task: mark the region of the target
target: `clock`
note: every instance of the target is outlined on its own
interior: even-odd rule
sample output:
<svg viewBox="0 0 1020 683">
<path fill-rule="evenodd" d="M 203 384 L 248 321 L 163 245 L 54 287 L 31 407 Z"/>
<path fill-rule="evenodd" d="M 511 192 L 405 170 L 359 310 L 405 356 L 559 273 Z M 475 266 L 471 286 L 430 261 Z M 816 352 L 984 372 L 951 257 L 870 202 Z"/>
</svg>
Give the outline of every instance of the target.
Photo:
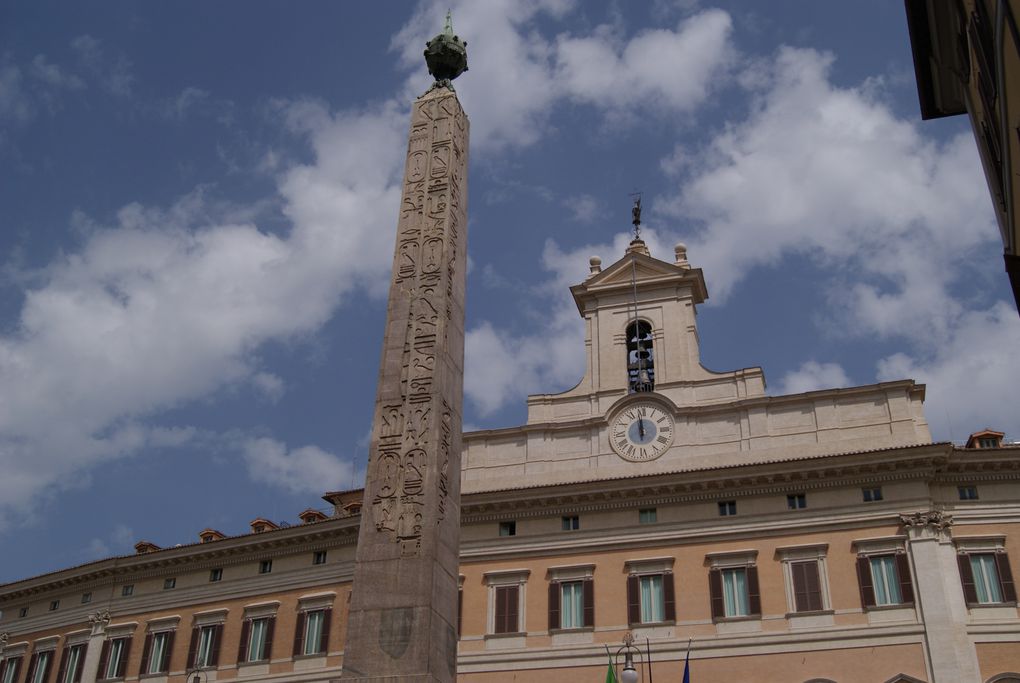
<svg viewBox="0 0 1020 683">
<path fill-rule="evenodd" d="M 637 462 L 652 460 L 662 455 L 672 444 L 674 432 L 674 422 L 672 416 L 662 408 L 657 405 L 649 403 L 634 403 L 619 413 L 611 422 L 609 436 L 611 446 L 615 452 L 625 459 Z"/>
</svg>

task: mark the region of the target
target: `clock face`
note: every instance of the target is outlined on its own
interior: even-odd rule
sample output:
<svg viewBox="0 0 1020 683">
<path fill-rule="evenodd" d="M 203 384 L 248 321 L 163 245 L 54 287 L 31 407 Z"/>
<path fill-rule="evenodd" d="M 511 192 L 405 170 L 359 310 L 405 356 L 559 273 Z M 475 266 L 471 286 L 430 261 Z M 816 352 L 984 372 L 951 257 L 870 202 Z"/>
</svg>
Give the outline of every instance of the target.
<svg viewBox="0 0 1020 683">
<path fill-rule="evenodd" d="M 672 445 L 674 430 L 674 423 L 671 415 L 655 404 L 635 403 L 616 416 L 610 426 L 610 443 L 615 452 L 625 459 L 633 461 L 645 461 L 657 458 Z"/>
</svg>

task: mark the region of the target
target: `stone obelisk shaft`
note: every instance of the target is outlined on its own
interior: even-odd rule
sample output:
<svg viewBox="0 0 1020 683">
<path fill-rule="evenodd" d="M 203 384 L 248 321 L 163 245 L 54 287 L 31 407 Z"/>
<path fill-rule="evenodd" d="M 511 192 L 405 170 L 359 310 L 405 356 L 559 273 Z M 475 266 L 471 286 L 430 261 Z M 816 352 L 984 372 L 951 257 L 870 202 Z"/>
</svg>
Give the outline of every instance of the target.
<svg viewBox="0 0 1020 683">
<path fill-rule="evenodd" d="M 349 680 L 454 681 L 456 676 L 461 441 L 463 378 L 468 121 L 453 90 L 439 86 L 416 100 L 413 108 L 381 365 L 341 678 Z"/>
</svg>

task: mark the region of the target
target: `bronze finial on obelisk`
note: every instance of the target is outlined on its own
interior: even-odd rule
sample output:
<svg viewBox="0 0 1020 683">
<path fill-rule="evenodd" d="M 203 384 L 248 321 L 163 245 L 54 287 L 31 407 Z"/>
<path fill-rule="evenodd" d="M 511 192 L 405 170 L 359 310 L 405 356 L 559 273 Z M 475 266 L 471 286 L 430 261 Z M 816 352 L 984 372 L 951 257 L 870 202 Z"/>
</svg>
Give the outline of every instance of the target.
<svg viewBox="0 0 1020 683">
<path fill-rule="evenodd" d="M 448 14 L 446 29 L 427 44 L 426 61 L 437 82 L 413 105 L 376 402 L 341 677 L 346 680 L 452 682 L 456 676 L 460 500 L 460 455 L 462 430 L 468 121 L 449 82 L 467 69 L 465 43 L 453 33 Z"/>
</svg>

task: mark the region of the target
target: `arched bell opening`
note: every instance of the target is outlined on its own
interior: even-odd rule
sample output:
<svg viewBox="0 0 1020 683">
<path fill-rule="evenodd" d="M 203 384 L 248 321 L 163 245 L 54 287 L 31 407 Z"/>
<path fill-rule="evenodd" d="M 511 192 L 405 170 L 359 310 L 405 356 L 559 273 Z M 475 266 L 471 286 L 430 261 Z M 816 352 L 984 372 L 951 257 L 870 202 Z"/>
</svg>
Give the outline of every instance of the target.
<svg viewBox="0 0 1020 683">
<path fill-rule="evenodd" d="M 653 391 L 655 378 L 653 338 L 651 325 L 647 321 L 636 320 L 626 328 L 627 353 L 628 391 L 632 393 Z"/>
</svg>

